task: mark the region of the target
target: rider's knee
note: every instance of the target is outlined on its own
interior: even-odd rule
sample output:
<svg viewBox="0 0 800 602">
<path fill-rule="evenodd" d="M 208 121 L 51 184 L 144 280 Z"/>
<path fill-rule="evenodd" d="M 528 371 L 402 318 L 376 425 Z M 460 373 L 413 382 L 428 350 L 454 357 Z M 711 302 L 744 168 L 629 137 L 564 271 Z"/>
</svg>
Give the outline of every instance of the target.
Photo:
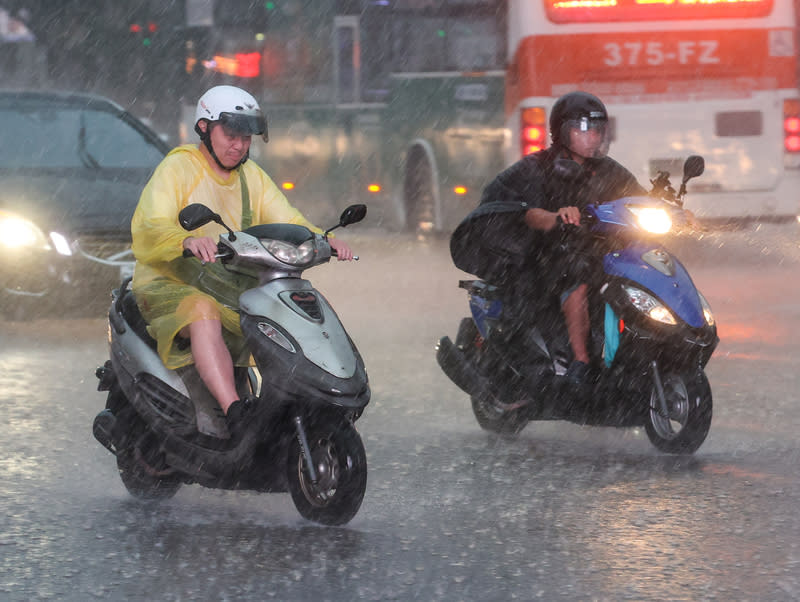
<svg viewBox="0 0 800 602">
<path fill-rule="evenodd" d="M 221 313 L 218 304 L 212 299 L 204 295 L 192 295 L 183 300 L 177 308 L 177 313 L 180 321 L 188 323 L 210 320 L 221 321 Z"/>
</svg>

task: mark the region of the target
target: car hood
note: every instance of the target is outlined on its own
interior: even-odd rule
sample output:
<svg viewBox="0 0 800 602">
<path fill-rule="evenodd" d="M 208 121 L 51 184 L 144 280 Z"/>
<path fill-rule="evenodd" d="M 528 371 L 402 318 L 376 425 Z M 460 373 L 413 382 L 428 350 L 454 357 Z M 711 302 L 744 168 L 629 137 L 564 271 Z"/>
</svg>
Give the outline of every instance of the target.
<svg viewBox="0 0 800 602">
<path fill-rule="evenodd" d="M 83 168 L 39 169 L 0 169 L 0 209 L 5 209 L 29 219 L 45 231 L 58 231 L 65 235 L 100 234 L 121 238 L 130 238 L 130 222 L 141 192 L 153 170 L 149 168 L 108 168 L 89 169 Z"/>
</svg>

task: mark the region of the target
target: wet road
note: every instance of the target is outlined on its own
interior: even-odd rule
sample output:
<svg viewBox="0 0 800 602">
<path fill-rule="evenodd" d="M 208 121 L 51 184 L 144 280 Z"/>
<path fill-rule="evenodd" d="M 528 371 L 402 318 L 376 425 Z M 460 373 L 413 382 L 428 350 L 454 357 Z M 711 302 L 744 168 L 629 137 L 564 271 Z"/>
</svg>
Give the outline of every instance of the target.
<svg viewBox="0 0 800 602">
<path fill-rule="evenodd" d="M 722 342 L 707 369 L 714 393 L 714 419 L 708 440 L 692 458 L 659 455 L 642 431 L 582 427 L 561 423 L 531 423 L 515 441 L 497 440 L 480 431 L 471 414 L 468 399 L 438 371 L 433 348 L 440 334 L 453 335 L 467 302 L 455 283 L 462 274 L 450 266 L 446 242 L 358 235 L 355 227 L 345 232 L 362 258 L 358 263 L 325 265 L 306 274 L 333 304 L 366 359 L 374 399 L 358 424 L 368 453 L 370 473 L 366 496 L 358 516 L 344 528 L 325 528 L 301 520 L 287 494 L 263 495 L 185 487 L 169 502 L 149 507 L 129 498 L 116 474 L 113 459 L 90 435 L 91 419 L 104 403 L 92 372 L 106 357 L 103 319 L 45 320 L 26 325 L 0 323 L 0 398 L 6 417 L 0 424 L 0 599 L 317 600 L 712 599 L 800 600 L 800 480 L 799 475 L 800 305 L 797 301 L 800 257 L 795 226 L 768 226 L 759 231 L 718 234 L 675 245 L 718 317 Z"/>
</svg>

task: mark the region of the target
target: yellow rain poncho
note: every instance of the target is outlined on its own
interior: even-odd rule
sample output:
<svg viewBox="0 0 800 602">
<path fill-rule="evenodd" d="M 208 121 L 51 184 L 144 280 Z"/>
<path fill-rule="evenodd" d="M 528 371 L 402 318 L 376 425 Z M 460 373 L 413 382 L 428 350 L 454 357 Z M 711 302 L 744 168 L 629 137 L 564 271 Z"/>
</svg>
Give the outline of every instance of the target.
<svg viewBox="0 0 800 602">
<path fill-rule="evenodd" d="M 182 259 L 183 241 L 188 236 L 219 238 L 227 230 L 214 222 L 190 233 L 181 227 L 178 220 L 179 211 L 190 203 L 202 203 L 221 216 L 222 220 L 235 231 L 241 229 L 243 204 L 240 174 L 237 169 L 224 180 L 213 170 L 196 145 L 184 145 L 171 151 L 157 168 L 143 191 L 133 217 L 131 227 L 136 263 L 133 282 L 133 290 L 151 335 L 157 342 L 159 356 L 168 368 L 175 369 L 193 362 L 189 347 L 177 344 L 175 339 L 180 330 L 192 322 L 203 319 L 221 319 L 225 336 L 236 365 L 247 365 L 250 359 L 243 346 L 237 313 L 194 287 L 181 281 L 176 272 L 179 261 L 197 261 Z M 275 223 L 290 223 L 303 225 L 317 232 L 321 232 L 290 204 L 268 175 L 255 162 L 247 161 L 238 169 L 243 170 L 249 194 L 252 224 Z"/>
</svg>

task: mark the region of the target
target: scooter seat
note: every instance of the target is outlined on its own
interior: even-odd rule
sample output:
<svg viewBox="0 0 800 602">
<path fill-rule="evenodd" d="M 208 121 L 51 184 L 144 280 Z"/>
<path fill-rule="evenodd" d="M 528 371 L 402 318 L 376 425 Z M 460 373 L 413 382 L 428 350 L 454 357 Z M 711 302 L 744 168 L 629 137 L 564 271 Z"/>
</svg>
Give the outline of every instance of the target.
<svg viewBox="0 0 800 602">
<path fill-rule="evenodd" d="M 132 291 L 126 286 L 121 289 L 118 309 L 130 328 L 150 347 L 155 350 L 157 349 L 157 343 L 149 334 L 147 330 L 147 323 L 142 315 Z"/>
</svg>

